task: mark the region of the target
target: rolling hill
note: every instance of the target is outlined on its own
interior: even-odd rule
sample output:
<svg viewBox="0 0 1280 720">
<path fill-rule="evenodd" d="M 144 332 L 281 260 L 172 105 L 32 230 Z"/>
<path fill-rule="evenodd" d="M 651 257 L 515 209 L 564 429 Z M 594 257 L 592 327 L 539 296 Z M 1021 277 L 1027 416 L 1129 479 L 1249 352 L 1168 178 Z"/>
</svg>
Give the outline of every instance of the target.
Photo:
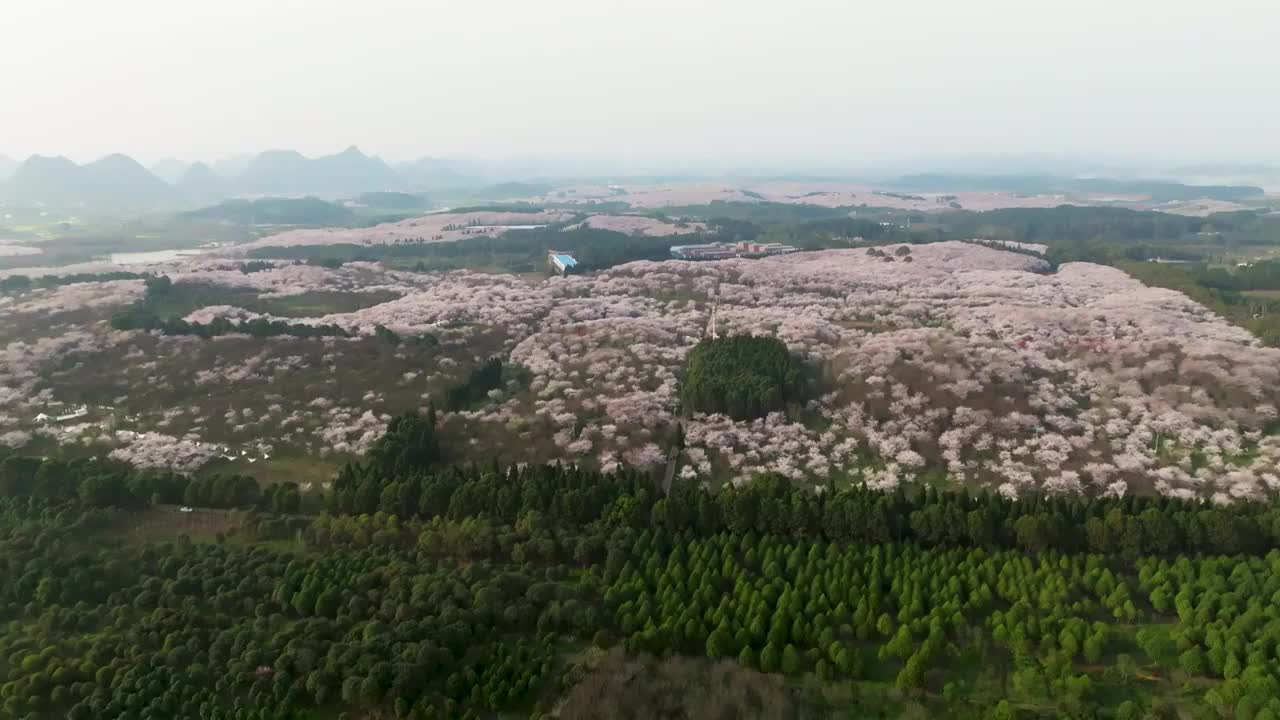
<svg viewBox="0 0 1280 720">
<path fill-rule="evenodd" d="M 483 180 L 475 176 L 461 171 L 450 161 L 439 158 L 425 157 L 409 162 L 395 164 L 394 169 L 412 188 L 422 190 L 448 189 L 476 187 L 484 184 Z"/>
<path fill-rule="evenodd" d="M 183 201 L 195 204 L 213 202 L 231 195 L 231 183 L 226 179 L 218 174 L 208 165 L 202 162 L 196 162 L 189 166 L 176 182 L 175 187 Z"/>
<path fill-rule="evenodd" d="M 408 193 L 379 191 L 364 193 L 354 200 L 365 207 L 376 209 L 425 210 L 431 206 L 425 195 Z"/>
<path fill-rule="evenodd" d="M 348 224 L 353 215 L 351 211 L 339 205 L 310 196 L 302 198 L 265 198 L 254 200 L 228 200 L 216 205 L 181 214 L 185 219 L 224 222 L 240 225 L 288 225 L 331 226 Z"/>
</svg>

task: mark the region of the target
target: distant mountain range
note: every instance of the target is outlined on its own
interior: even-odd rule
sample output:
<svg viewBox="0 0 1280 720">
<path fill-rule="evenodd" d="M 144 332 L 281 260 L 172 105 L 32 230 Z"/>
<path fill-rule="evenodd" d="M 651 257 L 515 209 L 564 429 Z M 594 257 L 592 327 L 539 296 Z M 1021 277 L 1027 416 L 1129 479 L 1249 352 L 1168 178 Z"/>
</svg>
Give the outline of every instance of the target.
<svg viewBox="0 0 1280 720">
<path fill-rule="evenodd" d="M 175 159 L 161 160 L 148 169 L 127 156 L 115 154 L 81 166 L 64 157 L 33 156 L 20 163 L 0 155 L 0 201 L 15 203 L 41 203 L 54 206 L 107 205 L 130 207 L 190 207 L 232 197 L 285 196 L 353 197 L 368 192 L 402 192 L 483 186 L 483 179 L 456 169 L 448 161 L 428 158 L 392 167 L 378 157 L 368 156 L 353 146 L 338 154 L 309 158 L 291 150 L 271 150 L 246 158 L 238 158 L 211 165 L 199 162 L 189 164 Z"/>
<path fill-rule="evenodd" d="M 351 199 L 366 193 L 407 193 L 488 188 L 496 199 L 536 193 L 533 183 L 546 176 L 584 178 L 604 176 L 576 175 L 571 164 L 533 158 L 492 161 L 428 158 L 391 165 L 352 146 L 339 153 L 311 158 L 292 150 L 275 150 L 209 163 L 164 159 L 147 168 L 125 155 L 113 154 L 82 166 L 62 156 L 33 156 L 20 163 L 0 155 L 0 203 L 59 206 L 181 210 L 210 205 L 224 199 L 271 197 Z M 917 192 L 944 192 L 986 190 L 1033 194 L 1060 193 L 1074 195 L 1145 195 L 1157 202 L 1210 198 L 1238 201 L 1261 195 L 1263 190 L 1252 183 L 1271 183 L 1244 176 L 1229 176 L 1228 172 L 1271 170 L 1260 166 L 1232 166 L 1214 165 L 1186 169 L 1202 171 L 1211 184 L 1197 185 L 1154 179 L 1123 180 L 1043 174 L 1007 174 L 939 173 L 906 175 L 881 186 Z"/>
<path fill-rule="evenodd" d="M 33 156 L 18 166 L 0 190 L 0 196 L 18 202 L 57 204 L 82 202 L 119 204 L 129 206 L 148 203 L 165 198 L 172 192 L 172 188 L 130 157 L 119 154 L 112 154 L 86 165 L 79 165 L 62 156 Z"/>
<path fill-rule="evenodd" d="M 242 192 L 265 195 L 285 195 L 300 192 L 321 195 L 349 195 L 367 191 L 408 190 L 408 183 L 379 158 L 367 156 L 353 146 L 338 154 L 309 159 L 294 151 L 267 151 L 255 157 L 235 180 Z"/>
<path fill-rule="evenodd" d="M 475 185 L 483 173 L 469 173 L 455 163 L 439 158 L 421 158 L 411 162 L 397 164 L 393 169 L 411 186 L 418 189 L 429 189 L 435 187 L 467 187 Z"/>
<path fill-rule="evenodd" d="M 1247 185 L 1191 185 L 1175 182 L 1155 180 L 1121 180 L 1105 178 L 1067 178 L 1049 175 L 981 175 L 953 174 L 918 174 L 902 176 L 892 186 L 916 192 L 944 192 L 967 191 L 1010 192 L 1027 194 L 1128 195 L 1144 195 L 1156 202 L 1172 202 L 1208 198 L 1227 201 L 1240 201 L 1264 195 L 1264 188 Z"/>
</svg>

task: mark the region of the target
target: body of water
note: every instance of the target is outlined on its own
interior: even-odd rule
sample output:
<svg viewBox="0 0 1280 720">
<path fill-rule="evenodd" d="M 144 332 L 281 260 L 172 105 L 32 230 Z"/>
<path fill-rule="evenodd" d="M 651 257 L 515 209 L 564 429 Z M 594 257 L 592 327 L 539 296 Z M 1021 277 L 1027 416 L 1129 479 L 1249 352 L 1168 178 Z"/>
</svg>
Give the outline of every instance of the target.
<svg viewBox="0 0 1280 720">
<path fill-rule="evenodd" d="M 19 256 L 36 255 L 42 252 L 39 248 L 17 245 L 11 245 L 0 243 L 0 257 L 12 257 Z"/>
<path fill-rule="evenodd" d="M 185 257 L 191 257 L 203 254 L 206 250 L 196 249 L 170 249 L 153 251 L 112 253 L 109 257 L 110 262 L 117 265 L 141 265 L 156 264 L 175 261 Z"/>
</svg>

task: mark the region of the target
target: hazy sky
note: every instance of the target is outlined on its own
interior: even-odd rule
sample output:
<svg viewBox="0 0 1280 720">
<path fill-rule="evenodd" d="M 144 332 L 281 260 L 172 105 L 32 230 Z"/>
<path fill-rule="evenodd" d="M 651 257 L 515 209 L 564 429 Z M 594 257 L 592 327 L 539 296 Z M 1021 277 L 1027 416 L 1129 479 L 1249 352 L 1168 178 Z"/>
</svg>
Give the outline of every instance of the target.
<svg viewBox="0 0 1280 720">
<path fill-rule="evenodd" d="M 845 0 L 522 0 L 518 1 L 266 0 L 9 0 L 0 7 L 0 151 L 18 159 L 32 153 L 64 154 L 81 161 L 119 150 L 149 162 L 164 156 L 202 160 L 284 146 L 319 155 L 353 144 L 394 161 L 424 155 L 576 155 L 638 160 L 856 162 L 896 158 L 1033 153 L 1188 160 L 1280 160 L 1280 54 L 1275 49 L 1280 3 L 1270 0 L 915 0 L 908 2 Z"/>
</svg>

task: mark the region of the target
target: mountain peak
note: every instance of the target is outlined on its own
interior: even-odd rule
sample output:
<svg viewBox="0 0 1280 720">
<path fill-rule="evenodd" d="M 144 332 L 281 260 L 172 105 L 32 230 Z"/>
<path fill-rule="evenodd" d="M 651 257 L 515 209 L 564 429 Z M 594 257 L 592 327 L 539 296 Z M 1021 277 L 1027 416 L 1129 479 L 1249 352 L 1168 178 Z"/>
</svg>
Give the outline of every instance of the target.
<svg viewBox="0 0 1280 720">
<path fill-rule="evenodd" d="M 75 163 L 68 158 L 61 155 L 49 156 L 38 154 L 34 154 L 22 163 L 23 166 L 34 167 L 54 168 L 69 167 L 77 167 Z"/>
<path fill-rule="evenodd" d="M 189 164 L 175 158 L 170 157 L 166 157 L 151 165 L 149 169 L 152 173 L 171 184 L 176 183 L 186 172 L 189 168 Z"/>
<path fill-rule="evenodd" d="M 220 180 L 220 176 L 207 164 L 201 161 L 197 161 L 188 166 L 178 181 L 179 184 L 190 184 L 196 182 L 204 182 L 210 179 L 216 180 Z"/>
<path fill-rule="evenodd" d="M 84 166 L 87 168 L 107 168 L 123 170 L 130 172 L 134 172 L 141 171 L 149 175 L 150 171 L 146 170 L 143 166 L 130 156 L 120 153 L 112 153 Z"/>
<path fill-rule="evenodd" d="M 191 164 L 176 182 L 175 187 L 182 198 L 189 202 L 212 202 L 226 197 L 231 189 L 231 184 L 204 162 L 196 162 Z"/>
<path fill-rule="evenodd" d="M 288 160 L 289 161 L 304 161 L 307 159 L 302 154 L 295 150 L 289 149 L 270 149 L 262 152 L 252 159 L 251 163 L 265 160 L 270 161 Z"/>
</svg>

